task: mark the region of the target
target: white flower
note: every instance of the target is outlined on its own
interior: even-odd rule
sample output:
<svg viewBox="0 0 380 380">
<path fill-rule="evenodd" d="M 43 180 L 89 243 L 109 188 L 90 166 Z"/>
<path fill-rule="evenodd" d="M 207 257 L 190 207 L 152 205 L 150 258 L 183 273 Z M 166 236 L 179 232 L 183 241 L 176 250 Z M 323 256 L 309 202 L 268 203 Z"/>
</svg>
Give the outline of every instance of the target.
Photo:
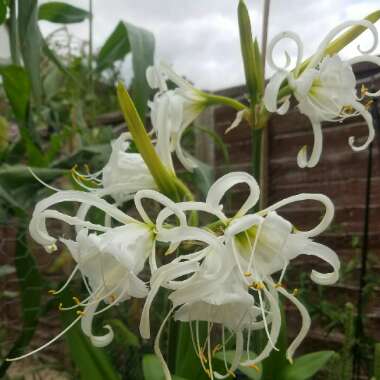
<svg viewBox="0 0 380 380">
<path fill-rule="evenodd" d="M 378 40 L 377 31 L 373 24 L 368 21 L 362 21 L 346 22 L 335 28 L 326 36 L 305 68 L 301 68 L 301 64 L 303 48 L 301 40 L 296 34 L 289 32 L 281 33 L 272 40 L 268 50 L 268 64 L 277 71 L 268 84 L 264 97 L 264 103 L 269 112 L 286 113 L 290 105 L 290 95 L 278 99 L 283 83 L 287 80 L 289 86 L 298 103 L 298 109 L 310 119 L 314 134 L 314 145 L 309 158 L 306 145 L 298 153 L 297 162 L 300 167 L 314 167 L 319 161 L 322 150 L 322 136 L 321 123 L 325 121 L 342 121 L 349 117 L 361 115 L 366 121 L 368 128 L 368 137 L 362 145 L 355 145 L 355 139 L 352 135 L 349 139 L 349 144 L 353 150 L 358 151 L 367 148 L 374 138 L 374 129 L 371 114 L 361 102 L 365 96 L 371 97 L 380 95 L 380 91 L 372 94 L 365 89 L 359 97 L 356 92 L 356 79 L 353 72 L 352 65 L 358 62 L 367 61 L 380 65 L 380 58 L 368 55 L 376 48 Z M 338 55 L 325 56 L 326 48 L 333 38 L 343 30 L 351 25 L 361 25 L 370 29 L 374 36 L 374 44 L 368 51 L 359 50 L 363 55 L 344 62 Z M 288 54 L 286 67 L 278 67 L 272 60 L 273 51 L 277 43 L 284 38 L 290 38 L 297 44 L 298 50 L 297 60 L 295 70 L 287 71 L 290 62 Z M 278 109 L 278 100 L 283 104 Z"/>
<path fill-rule="evenodd" d="M 164 157 L 166 152 L 176 152 L 178 158 L 181 163 L 187 170 L 191 171 L 197 166 L 188 153 L 184 152 L 181 143 L 182 136 L 186 128 L 202 113 L 206 106 L 207 99 L 204 93 L 194 87 L 187 81 L 179 76 L 167 64 L 161 63 L 159 65 L 148 67 L 146 74 L 148 82 L 153 89 L 158 89 L 159 91 L 155 96 L 153 102 L 150 103 L 152 123 L 157 136 L 157 150 L 160 157 Z M 166 82 L 169 80 L 179 87 L 173 90 L 169 90 Z M 172 168 L 171 158 L 168 157 L 163 161 Z"/>
<path fill-rule="evenodd" d="M 144 189 L 158 189 L 151 174 L 142 157 L 139 153 L 135 153 L 127 152 L 130 146 L 130 142 L 131 138 L 129 133 L 124 133 L 111 143 L 112 150 L 109 160 L 102 170 L 94 174 L 83 175 L 74 171 L 74 177 L 80 185 L 92 192 L 101 196 L 110 195 L 114 198 L 117 204 L 121 204 L 133 198 L 134 194 L 138 191 Z M 88 187 L 83 184 L 83 180 L 92 181 L 96 183 L 101 188 L 96 188 Z"/>
<path fill-rule="evenodd" d="M 144 282 L 137 277 L 142 270 L 147 259 L 153 256 L 150 262 L 155 262 L 155 252 L 156 236 L 155 225 L 146 212 L 142 204 L 142 199 L 147 198 L 155 201 L 171 210 L 178 218 L 180 226 L 187 226 L 186 216 L 173 202 L 163 195 L 153 190 L 140 190 L 135 196 L 135 206 L 143 221 L 142 222 L 130 217 L 113 205 L 100 198 L 95 194 L 78 191 L 60 191 L 40 201 L 36 206 L 30 223 L 29 230 L 32 238 L 49 252 L 57 251 L 57 239 L 48 233 L 46 219 L 56 219 L 76 227 L 76 240 L 58 238 L 68 249 L 77 264 L 71 275 L 63 286 L 51 294 L 59 294 L 66 288 L 74 277 L 76 273 L 80 272 L 89 295 L 82 301 L 75 297 L 75 306 L 60 306 L 60 310 L 67 310 L 76 309 L 78 316 L 67 328 L 43 346 L 27 354 L 8 360 L 17 360 L 29 356 L 53 343 L 80 320 L 83 332 L 89 337 L 95 346 L 100 347 L 108 345 L 113 340 L 113 332 L 110 326 L 104 326 L 108 331 L 102 336 L 95 336 L 92 331 L 93 318 L 111 307 L 132 297 L 143 298 L 148 294 Z M 76 216 L 70 216 L 49 208 L 63 202 L 77 202 L 81 203 Z M 105 226 L 94 224 L 85 219 L 90 207 L 95 207 L 106 214 Z M 102 309 L 96 310 L 101 302 L 107 304 Z M 117 222 L 122 225 L 112 227 L 113 222 Z M 102 232 L 98 234 L 88 232 L 89 230 Z M 165 230 L 161 223 L 161 230 Z"/>
<path fill-rule="evenodd" d="M 334 212 L 330 199 L 320 194 L 299 194 L 283 200 L 266 209 L 254 214 L 248 214 L 259 198 L 259 188 L 254 178 L 246 173 L 229 173 L 218 180 L 211 186 L 205 202 L 185 202 L 176 204 L 183 212 L 197 210 L 215 215 L 220 221 L 224 234 L 218 236 L 200 228 L 189 227 L 166 230 L 158 233 L 158 239 L 176 244 L 184 240 L 202 242 L 207 246 L 203 250 L 187 255 L 181 255 L 170 263 L 157 269 L 151 279 L 151 288 L 145 304 L 140 327 L 143 337 L 149 338 L 149 311 L 152 300 L 161 286 L 173 290 L 169 298 L 174 305 L 163 325 L 173 312 L 176 319 L 190 322 L 208 321 L 210 329 L 213 324 L 220 324 L 230 330 L 236 337 L 236 353 L 231 368 L 226 367 L 226 374 L 212 373 L 212 361 L 206 358 L 210 367 L 206 368 L 204 353 L 200 348 L 208 345 L 208 341 L 201 345 L 194 337 L 194 345 L 206 372 L 217 378 L 227 377 L 236 369 L 241 359 L 246 334 L 248 343 L 252 330 L 264 329 L 269 341 L 257 358 L 245 360 L 242 365 L 254 367 L 268 356 L 275 347 L 279 335 L 281 323 L 278 294 L 285 296 L 298 308 L 302 317 L 302 324 L 299 333 L 287 349 L 287 357 L 291 362 L 294 353 L 308 332 L 310 325 L 310 318 L 306 309 L 296 297 L 281 285 L 290 261 L 300 255 L 316 256 L 330 264 L 333 270 L 328 273 L 322 273 L 312 270 L 311 279 L 318 284 L 327 285 L 335 283 L 339 276 L 340 263 L 336 253 L 321 244 L 315 243 L 311 239 L 324 231 L 330 225 Z M 292 224 L 277 214 L 276 209 L 289 204 L 307 200 L 318 201 L 324 205 L 326 212 L 318 225 L 307 231 L 296 230 Z M 239 184 L 246 184 L 250 190 L 248 196 L 234 217 L 230 218 L 223 213 L 221 202 L 227 191 Z M 163 364 L 167 378 L 171 378 L 159 349 L 159 334 L 156 339 L 156 352 Z M 160 224 L 171 215 L 172 211 L 165 209 L 159 214 Z M 185 280 L 177 280 L 186 275 Z"/>
</svg>

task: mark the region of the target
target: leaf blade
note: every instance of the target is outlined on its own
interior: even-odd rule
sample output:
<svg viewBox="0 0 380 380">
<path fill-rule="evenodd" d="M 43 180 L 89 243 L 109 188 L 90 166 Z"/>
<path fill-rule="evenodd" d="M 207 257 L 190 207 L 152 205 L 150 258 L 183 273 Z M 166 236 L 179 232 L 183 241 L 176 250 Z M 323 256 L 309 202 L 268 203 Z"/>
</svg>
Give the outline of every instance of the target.
<svg viewBox="0 0 380 380">
<path fill-rule="evenodd" d="M 38 10 L 38 19 L 48 21 L 54 23 L 66 24 L 79 23 L 83 21 L 91 15 L 88 11 L 63 2 L 49 2 L 41 5 Z"/>
</svg>

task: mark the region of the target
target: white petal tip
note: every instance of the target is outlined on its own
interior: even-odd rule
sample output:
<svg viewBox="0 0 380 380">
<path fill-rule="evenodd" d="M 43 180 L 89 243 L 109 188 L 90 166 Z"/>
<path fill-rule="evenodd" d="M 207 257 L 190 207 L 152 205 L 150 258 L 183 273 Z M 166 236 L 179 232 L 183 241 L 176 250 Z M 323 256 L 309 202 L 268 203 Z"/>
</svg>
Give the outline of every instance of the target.
<svg viewBox="0 0 380 380">
<path fill-rule="evenodd" d="M 299 151 L 297 157 L 297 163 L 300 168 L 304 168 L 308 166 L 307 157 L 307 147 L 305 144 Z"/>
</svg>

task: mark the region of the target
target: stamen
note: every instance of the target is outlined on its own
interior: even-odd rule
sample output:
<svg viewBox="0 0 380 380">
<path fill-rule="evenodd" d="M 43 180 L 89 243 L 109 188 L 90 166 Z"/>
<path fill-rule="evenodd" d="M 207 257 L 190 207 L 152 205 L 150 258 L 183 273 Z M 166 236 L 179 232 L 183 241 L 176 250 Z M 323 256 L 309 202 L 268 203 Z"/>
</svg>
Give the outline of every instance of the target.
<svg viewBox="0 0 380 380">
<path fill-rule="evenodd" d="M 247 272 L 244 273 L 244 276 L 248 277 L 252 276 L 252 272 L 247 271 Z"/>
<path fill-rule="evenodd" d="M 68 326 L 60 333 L 55 337 L 51 340 L 40 347 L 28 353 L 18 357 L 14 358 L 7 358 L 4 360 L 9 361 L 16 361 L 32 355 L 42 350 L 50 345 L 60 338 L 62 336 L 74 326 L 74 325 L 83 317 L 79 316 Z"/>
<path fill-rule="evenodd" d="M 63 304 L 61 301 L 59 304 L 59 308 L 58 306 L 59 311 L 63 311 L 64 310 L 63 305 Z"/>
<path fill-rule="evenodd" d="M 82 317 L 85 315 L 85 312 L 81 310 L 77 310 L 76 313 L 78 315 Z"/>
<path fill-rule="evenodd" d="M 278 282 L 280 283 L 275 284 L 275 286 L 273 286 L 277 289 L 279 288 L 283 288 L 283 287 L 282 283 Z"/>
<path fill-rule="evenodd" d="M 75 296 L 73 297 L 72 298 L 77 305 L 80 305 L 81 303 L 81 302 L 78 297 Z"/>
<path fill-rule="evenodd" d="M 232 371 L 231 370 L 227 370 L 227 373 L 231 376 L 235 378 L 236 378 L 236 374 Z"/>
<path fill-rule="evenodd" d="M 254 364 L 252 364 L 247 367 L 254 369 L 258 372 L 260 372 L 260 367 L 259 369 L 258 365 Z"/>
<path fill-rule="evenodd" d="M 222 345 L 221 344 L 217 344 L 213 349 L 212 352 L 212 356 L 216 356 L 214 355 L 218 352 L 222 349 Z"/>
<path fill-rule="evenodd" d="M 292 293 L 292 295 L 296 297 L 299 293 L 299 289 L 297 288 L 295 288 Z"/>
<path fill-rule="evenodd" d="M 55 290 L 51 289 L 52 290 L 48 290 L 48 294 L 55 295 Z"/>
</svg>

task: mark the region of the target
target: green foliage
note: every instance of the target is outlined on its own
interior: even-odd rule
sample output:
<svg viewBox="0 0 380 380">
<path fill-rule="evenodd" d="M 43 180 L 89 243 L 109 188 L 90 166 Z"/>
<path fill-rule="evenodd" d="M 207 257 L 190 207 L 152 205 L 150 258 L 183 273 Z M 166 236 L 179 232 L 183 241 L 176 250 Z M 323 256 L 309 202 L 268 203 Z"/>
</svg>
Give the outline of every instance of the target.
<svg viewBox="0 0 380 380">
<path fill-rule="evenodd" d="M 44 20 L 49 21 L 54 23 L 69 24 L 74 23 L 78 23 L 83 21 L 90 16 L 89 12 L 85 10 L 71 5 L 63 2 L 58 2 L 52 1 L 41 5 L 38 10 L 38 20 Z"/>
<path fill-rule="evenodd" d="M 127 53 L 132 52 L 132 61 L 134 74 L 132 96 L 137 109 L 141 117 L 145 120 L 145 114 L 148 100 L 151 93 L 151 90 L 147 82 L 145 74 L 147 67 L 153 64 L 154 51 L 155 45 L 154 38 L 151 32 L 126 22 L 121 21 L 108 38 L 100 50 L 97 59 L 97 69 L 101 71 L 111 66 L 117 61 L 124 58 Z"/>
<path fill-rule="evenodd" d="M 112 66 L 115 62 L 123 59 L 131 50 L 128 34 L 128 31 L 124 22 L 120 21 L 116 27 L 107 39 L 101 48 L 97 56 L 97 70 L 101 71 Z"/>
<path fill-rule="evenodd" d="M 43 288 L 43 280 L 37 268 L 35 260 L 31 254 L 27 239 L 26 230 L 24 226 L 20 226 L 18 232 L 17 237 L 15 263 L 16 270 L 19 281 L 22 312 L 22 328 L 21 333 L 6 357 L 11 358 L 21 355 L 25 350 L 34 334 L 35 329 L 37 325 L 40 314 L 40 310 L 41 292 Z M 1 379 L 4 375 L 11 362 L 4 361 L 0 367 L 0 377 Z"/>
<path fill-rule="evenodd" d="M 83 333 L 80 327 L 80 322 L 78 322 L 64 335 L 69 348 L 69 352 L 72 360 L 75 364 L 79 371 L 80 377 L 78 378 L 85 380 L 105 380 L 120 380 L 120 376 L 112 365 L 110 360 L 104 349 L 94 347 L 89 340 Z M 73 322 L 77 315 L 72 312 L 61 312 L 61 318 L 64 328 L 68 326 Z M 72 297 L 66 290 L 63 295 L 60 297 L 62 302 L 69 305 L 72 301 Z"/>
<path fill-rule="evenodd" d="M 301 356 L 295 360 L 293 365 L 288 365 L 285 369 L 283 373 L 278 379 L 285 380 L 306 380 L 310 379 L 319 371 L 324 368 L 334 355 L 334 351 L 321 351 L 319 352 L 315 352 Z"/>
<path fill-rule="evenodd" d="M 38 25 L 38 1 L 36 0 L 22 1 L 24 0 L 18 0 L 18 30 L 20 49 L 26 70 L 28 74 L 34 98 L 37 104 L 40 104 L 42 97 L 42 88 L 40 64 L 41 64 L 41 54 L 42 44 L 40 31 Z"/>
<path fill-rule="evenodd" d="M 150 354 L 146 354 L 143 358 L 143 362 L 142 364 L 143 368 L 144 380 L 163 380 L 165 379 L 163 371 L 160 364 L 159 360 L 156 355 Z M 178 375 L 173 375 L 172 378 L 174 380 L 187 380 L 183 377 L 177 376 Z M 192 377 L 191 377 L 193 380 L 194 376 L 193 378 L 194 373 L 190 372 Z"/>
<path fill-rule="evenodd" d="M 257 369 L 246 367 L 240 366 L 238 367 L 239 371 L 245 375 L 248 379 L 256 380 L 260 380 L 263 379 L 262 372 L 262 365 L 258 363 L 258 367 Z M 225 353 L 225 357 L 226 361 L 229 365 L 231 365 L 235 354 L 235 351 L 231 351 L 227 350 Z M 224 362 L 224 356 L 223 352 L 218 352 L 215 356 L 217 359 Z M 245 353 L 242 358 L 242 362 L 248 359 L 247 355 Z M 250 354 L 250 359 L 254 359 L 256 355 L 252 352 Z"/>
<path fill-rule="evenodd" d="M 28 111 L 28 107 L 30 99 L 30 82 L 27 74 L 25 70 L 21 67 L 14 65 L 9 65 L 7 66 L 0 66 L 0 75 L 2 76 L 4 89 L 6 93 L 13 110 L 14 114 L 18 121 L 25 123 L 26 121 Z"/>
<path fill-rule="evenodd" d="M 109 321 L 108 322 L 108 323 L 113 329 L 115 333 L 115 337 L 116 343 L 117 343 L 125 348 L 129 347 L 137 349 L 141 347 L 140 341 L 138 337 L 130 330 L 122 320 L 118 319 L 113 319 Z"/>
<path fill-rule="evenodd" d="M 0 0 L 0 25 L 4 23 L 6 19 L 7 13 L 8 0 Z"/>
</svg>

